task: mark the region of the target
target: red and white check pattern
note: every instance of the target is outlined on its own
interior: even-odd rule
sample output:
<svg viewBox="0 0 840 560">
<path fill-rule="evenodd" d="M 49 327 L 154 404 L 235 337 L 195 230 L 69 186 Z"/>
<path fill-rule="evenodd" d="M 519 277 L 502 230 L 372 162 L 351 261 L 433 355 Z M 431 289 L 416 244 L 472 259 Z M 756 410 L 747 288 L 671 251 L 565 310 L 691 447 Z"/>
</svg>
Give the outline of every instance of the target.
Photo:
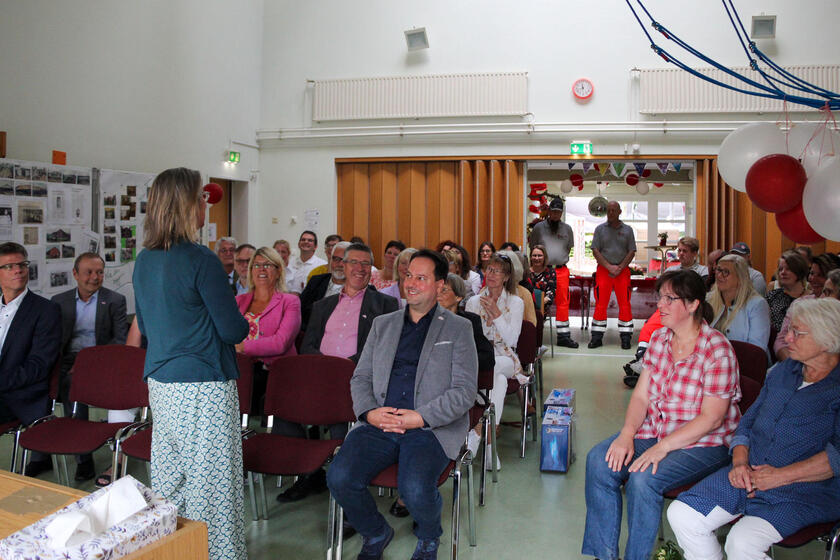
<svg viewBox="0 0 840 560">
<path fill-rule="evenodd" d="M 740 412 L 737 405 L 741 398 L 739 383 L 739 367 L 732 347 L 724 335 L 704 322 L 698 336 L 694 351 L 685 359 L 675 363 L 672 356 L 670 344 L 674 332 L 667 328 L 659 329 L 652 335 L 649 346 L 643 358 L 643 367 L 650 371 L 647 416 L 634 438 L 643 439 L 653 438 L 662 439 L 699 415 L 704 395 L 730 399 L 729 408 L 720 427 L 710 432 L 688 447 L 710 447 L 724 445 L 728 446 L 740 419 Z"/>
</svg>

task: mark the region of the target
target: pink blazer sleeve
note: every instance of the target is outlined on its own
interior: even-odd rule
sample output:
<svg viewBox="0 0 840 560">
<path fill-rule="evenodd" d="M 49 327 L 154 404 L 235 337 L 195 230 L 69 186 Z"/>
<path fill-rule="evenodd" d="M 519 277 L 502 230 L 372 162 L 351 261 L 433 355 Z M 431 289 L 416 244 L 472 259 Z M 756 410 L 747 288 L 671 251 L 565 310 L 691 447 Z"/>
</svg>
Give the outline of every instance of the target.
<svg viewBox="0 0 840 560">
<path fill-rule="evenodd" d="M 264 362 L 269 363 L 275 358 L 286 355 L 296 355 L 294 343 L 300 329 L 301 320 L 300 301 L 295 295 L 278 293 L 273 297 L 280 299 L 277 303 L 261 315 L 259 323 L 260 337 L 255 340 L 244 340 L 243 345 L 243 352 L 250 356 L 263 359 Z"/>
</svg>

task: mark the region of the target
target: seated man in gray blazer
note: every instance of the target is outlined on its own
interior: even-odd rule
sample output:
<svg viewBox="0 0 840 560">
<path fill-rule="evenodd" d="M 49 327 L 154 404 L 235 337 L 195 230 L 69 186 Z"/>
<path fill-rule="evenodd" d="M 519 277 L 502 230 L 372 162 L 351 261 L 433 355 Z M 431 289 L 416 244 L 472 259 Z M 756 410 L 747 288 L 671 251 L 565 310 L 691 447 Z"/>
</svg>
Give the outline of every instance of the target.
<svg viewBox="0 0 840 560">
<path fill-rule="evenodd" d="M 478 363 L 471 323 L 437 305 L 436 297 L 448 273 L 448 262 L 438 253 L 424 249 L 412 255 L 405 281 L 407 308 L 375 318 L 351 382 L 354 409 L 359 421 L 348 435 L 327 474 L 328 487 L 336 500 L 344 509 L 348 520 L 364 539 L 358 560 L 378 560 L 395 533 L 380 513 L 368 489 L 369 482 L 382 470 L 395 463 L 399 464 L 399 493 L 417 524 L 415 530 L 418 541 L 412 560 L 436 559 L 441 533 L 441 499 L 436 482 L 449 461 L 457 457 L 468 430 L 468 412 L 475 401 Z"/>
<path fill-rule="evenodd" d="M 113 344 L 125 344 L 129 326 L 126 316 L 126 300 L 123 295 L 102 287 L 104 276 L 104 262 L 100 255 L 93 253 L 83 253 L 77 257 L 74 264 L 73 275 L 78 287 L 56 295 L 51 300 L 60 305 L 62 320 L 61 360 L 59 395 L 65 406 L 65 415 L 69 415 L 71 411 L 69 395 L 71 382 L 69 373 L 80 350 L 91 346 Z M 77 456 L 77 467 L 75 477 L 77 481 L 89 480 L 95 476 L 95 469 L 91 455 Z M 76 417 L 84 419 L 88 418 L 88 406 L 79 404 Z"/>
</svg>

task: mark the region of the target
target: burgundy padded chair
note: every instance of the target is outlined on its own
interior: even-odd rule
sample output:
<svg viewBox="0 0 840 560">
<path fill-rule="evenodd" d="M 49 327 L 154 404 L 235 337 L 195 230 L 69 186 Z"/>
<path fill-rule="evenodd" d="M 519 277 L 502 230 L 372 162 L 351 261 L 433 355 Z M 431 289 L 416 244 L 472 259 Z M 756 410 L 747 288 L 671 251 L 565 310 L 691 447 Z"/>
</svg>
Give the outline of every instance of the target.
<svg viewBox="0 0 840 560">
<path fill-rule="evenodd" d="M 344 439 L 328 439 L 322 440 L 288 437 L 271 433 L 275 417 L 298 424 L 319 426 L 352 422 L 356 420 L 350 392 L 350 380 L 356 365 L 348 359 L 319 355 L 299 355 L 279 358 L 270 366 L 266 391 L 265 412 L 268 416 L 268 432 L 254 435 L 243 442 L 243 461 L 248 474 L 249 486 L 253 489 L 253 473 L 257 473 L 257 480 L 261 488 L 263 516 L 267 520 L 267 503 L 262 475 L 295 476 L 312 473 L 330 461 Z"/>
<path fill-rule="evenodd" d="M 535 442 L 537 438 L 536 413 L 528 411 L 528 405 L 534 398 L 533 391 L 536 377 L 535 372 L 535 363 L 537 355 L 537 328 L 529 322 L 523 321 L 516 349 L 524 374 L 529 377 L 529 382 L 521 386 L 516 377 L 509 378 L 506 396 L 517 392 L 522 388 L 523 394 L 521 410 L 520 457 L 524 459 L 528 423 L 531 422 L 532 438 Z"/>
<path fill-rule="evenodd" d="M 140 460 L 149 463 L 151 459 L 152 421 L 145 421 L 129 427 L 121 431 L 115 445 L 115 462 L 112 467 L 113 474 L 120 472 L 120 476 L 126 476 L 128 464 L 127 458 Z M 237 384 L 243 430 L 247 430 L 249 408 L 251 400 L 253 376 L 253 358 L 237 352 L 237 362 L 239 373 Z M 121 455 L 127 459 L 122 460 L 121 471 L 117 470 L 120 464 Z"/>
<path fill-rule="evenodd" d="M 457 558 L 460 523 L 460 490 L 462 466 L 466 466 L 468 512 L 471 547 L 476 545 L 474 517 L 471 456 L 468 450 L 464 450 L 456 461 L 450 461 L 441 474 L 437 482 L 438 487 L 442 486 L 449 478 L 453 478 L 453 491 L 451 525 L 451 539 L 450 558 L 453 560 Z M 343 527 L 343 510 L 330 494 L 328 529 L 328 545 L 327 556 L 328 560 L 340 560 L 342 555 Z M 398 464 L 393 464 L 382 471 L 370 481 L 370 485 L 387 489 L 396 489 L 398 478 Z"/>
<path fill-rule="evenodd" d="M 840 537 L 840 522 L 833 523 L 822 523 L 809 526 L 804 528 L 780 541 L 772 546 L 779 546 L 785 548 L 797 548 L 811 542 L 816 539 L 826 542 L 824 557 L 825 560 L 832 560 Z"/>
<path fill-rule="evenodd" d="M 736 356 L 739 365 L 740 375 L 752 378 L 763 385 L 768 367 L 768 359 L 765 349 L 749 343 L 738 341 L 730 341 Z"/>
<path fill-rule="evenodd" d="M 148 391 L 142 376 L 146 350 L 122 345 L 105 345 L 86 348 L 78 353 L 71 372 L 72 378 L 70 398 L 74 405 L 79 402 L 98 408 L 120 410 L 142 407 L 144 420 L 148 410 Z M 112 423 L 80 420 L 74 417 L 60 418 L 50 415 L 37 420 L 20 435 L 20 446 L 24 449 L 23 460 L 25 469 L 29 451 L 34 451 L 63 456 L 91 453 L 100 447 L 114 440 L 121 429 L 132 424 L 128 422 Z M 65 463 L 64 470 L 65 485 L 70 486 Z M 56 471 L 60 482 L 62 472 Z"/>
</svg>

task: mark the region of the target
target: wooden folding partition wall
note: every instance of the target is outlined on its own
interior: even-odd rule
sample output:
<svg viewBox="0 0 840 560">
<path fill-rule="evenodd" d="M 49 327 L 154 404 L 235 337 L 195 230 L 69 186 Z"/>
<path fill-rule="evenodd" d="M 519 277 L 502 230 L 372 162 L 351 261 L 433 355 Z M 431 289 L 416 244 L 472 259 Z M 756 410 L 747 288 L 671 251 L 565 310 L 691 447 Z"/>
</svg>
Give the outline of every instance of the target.
<svg viewBox="0 0 840 560">
<path fill-rule="evenodd" d="M 697 234 L 703 255 L 716 248 L 729 249 L 736 241 L 745 241 L 750 247 L 753 267 L 763 272 L 769 278 L 775 271 L 781 253 L 796 246 L 794 242 L 784 236 L 776 224 L 774 214 L 763 211 L 754 205 L 746 194 L 735 190 L 725 183 L 718 173 L 716 157 L 697 160 L 697 198 L 696 202 L 697 216 Z M 840 249 L 840 242 L 827 241 L 811 245 L 814 254 L 819 254 L 827 251 L 837 253 Z"/>
<path fill-rule="evenodd" d="M 450 239 L 463 244 L 474 260 L 478 246 L 482 241 L 491 240 L 497 247 L 506 240 L 522 245 L 524 240 L 524 188 L 521 161 L 465 159 L 431 160 L 414 159 L 371 162 L 337 162 L 338 196 L 338 232 L 345 240 L 355 235 L 366 240 L 373 250 L 377 267 L 381 266 L 385 243 L 392 239 L 401 239 L 408 247 L 434 247 L 442 240 Z"/>
</svg>

